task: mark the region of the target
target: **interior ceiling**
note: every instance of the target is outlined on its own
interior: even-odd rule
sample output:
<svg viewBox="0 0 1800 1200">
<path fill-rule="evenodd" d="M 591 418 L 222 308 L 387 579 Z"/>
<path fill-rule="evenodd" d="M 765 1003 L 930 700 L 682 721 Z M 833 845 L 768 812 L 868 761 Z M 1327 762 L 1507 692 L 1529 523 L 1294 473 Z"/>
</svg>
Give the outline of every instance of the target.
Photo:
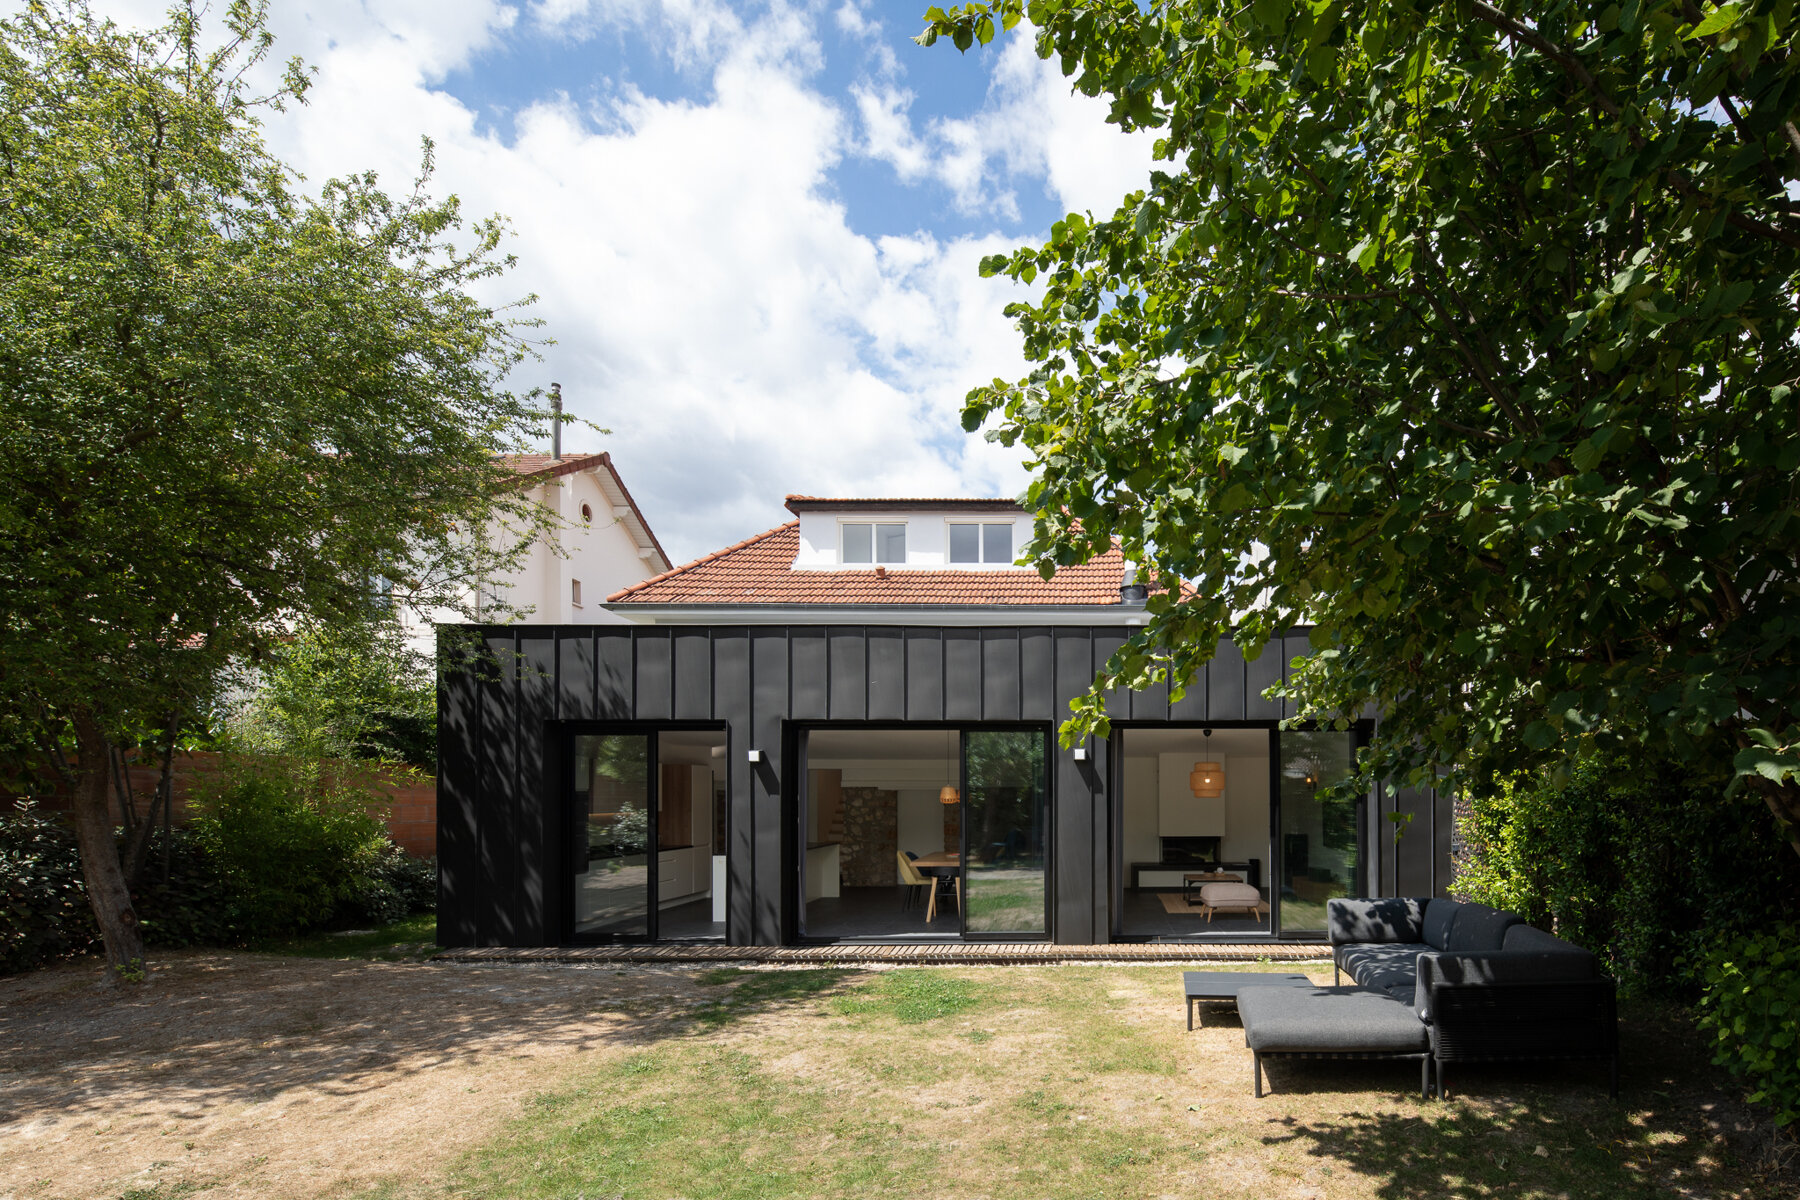
<svg viewBox="0 0 1800 1200">
<path fill-rule="evenodd" d="M 959 757 L 958 734 L 953 730 L 814 730 L 808 733 L 808 761 L 863 759 L 885 760 L 954 761 Z"/>
<path fill-rule="evenodd" d="M 1214 729 L 1209 740 L 1199 728 L 1165 729 L 1138 728 L 1122 730 L 1124 755 L 1128 757 L 1148 756 L 1164 753 L 1192 753 L 1199 756 L 1209 751 L 1215 754 L 1242 757 L 1269 756 L 1271 744 L 1271 731 L 1264 729 Z"/>
<path fill-rule="evenodd" d="M 713 747 L 723 748 L 726 744 L 726 735 L 721 731 L 665 731 L 658 734 L 658 756 L 662 763 L 698 765 L 711 765 L 724 762 L 722 756 L 714 758 Z"/>
</svg>

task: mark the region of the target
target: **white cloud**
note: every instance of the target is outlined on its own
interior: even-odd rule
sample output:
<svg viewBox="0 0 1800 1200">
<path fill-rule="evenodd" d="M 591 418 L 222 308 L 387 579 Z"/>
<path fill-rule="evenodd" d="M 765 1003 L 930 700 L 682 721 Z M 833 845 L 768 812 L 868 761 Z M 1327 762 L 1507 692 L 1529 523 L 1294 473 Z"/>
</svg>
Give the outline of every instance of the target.
<svg viewBox="0 0 1800 1200">
<path fill-rule="evenodd" d="M 267 123 L 271 147 L 314 181 L 373 167 L 391 190 L 405 189 L 417 167 L 421 134 L 437 143 L 436 194 L 457 193 L 472 216 L 499 211 L 512 220 L 519 266 L 489 298 L 536 293 L 552 346 L 518 377 L 520 387 L 560 382 L 571 411 L 615 431 L 609 439 L 572 432 L 571 448 L 607 448 L 666 547 L 678 558 L 698 555 L 784 520 L 783 494 L 1013 495 L 1025 484 L 1017 453 L 961 434 L 959 409 L 970 386 L 1025 373 L 1016 335 L 1001 312 L 1015 285 L 977 277 L 976 262 L 1016 238 L 864 237 L 835 199 L 832 174 L 848 154 L 878 155 L 904 180 L 940 179 L 971 204 L 989 204 L 1037 174 L 1066 202 L 1096 206 L 1141 181 L 1146 152 L 1108 127 L 1016 38 L 1001 55 L 985 113 L 913 133 L 904 90 L 868 80 L 854 96 L 828 95 L 817 85 L 819 21 L 873 22 L 863 7 L 808 10 L 777 2 L 752 20 L 709 0 L 671 0 L 655 7 L 610 0 L 535 0 L 524 13 L 496 0 L 449 3 L 292 0 L 276 9 L 277 55 L 301 54 L 319 69 L 311 102 Z M 508 143 L 440 85 L 449 72 L 500 61 L 512 38 L 552 35 L 579 41 L 606 30 L 648 43 L 706 78 L 703 99 L 672 100 L 627 93 L 596 110 L 552 87 L 518 107 Z M 138 23 L 155 18 L 159 0 L 107 6 Z"/>
<path fill-rule="evenodd" d="M 908 111 L 915 96 L 889 82 L 865 81 L 852 89 L 862 124 L 861 153 L 892 165 L 903 182 L 932 178 L 949 189 L 959 212 L 995 213 L 1015 220 L 1019 209 L 1013 189 L 1025 180 L 1038 181 L 1065 211 L 1090 211 L 1110 217 L 1121 197 L 1147 185 L 1154 139 L 1152 133 L 1125 134 L 1105 121 L 1106 103 L 1074 92 L 1054 61 L 1038 60 L 1029 34 L 1018 34 L 1002 42 L 984 109 L 969 117 L 932 119 L 922 135 L 914 130 Z"/>
</svg>

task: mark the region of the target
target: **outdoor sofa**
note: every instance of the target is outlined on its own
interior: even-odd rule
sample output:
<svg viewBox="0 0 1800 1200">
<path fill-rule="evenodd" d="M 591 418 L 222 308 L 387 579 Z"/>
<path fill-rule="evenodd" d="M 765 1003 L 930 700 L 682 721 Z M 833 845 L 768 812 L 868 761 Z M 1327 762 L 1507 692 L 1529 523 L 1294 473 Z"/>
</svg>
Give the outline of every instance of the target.
<svg viewBox="0 0 1800 1200">
<path fill-rule="evenodd" d="M 1261 1095 L 1264 1057 L 1379 1057 L 1421 1060 L 1422 1091 L 1435 1072 L 1437 1093 L 1447 1095 L 1446 1064 L 1525 1060 L 1599 1060 L 1609 1062 L 1611 1095 L 1617 1096 L 1618 1074 L 1615 985 L 1589 951 L 1531 926 L 1514 914 L 1484 905 L 1439 898 L 1330 899 L 1327 905 L 1335 979 L 1348 975 L 1354 985 L 1326 988 L 1248 987 L 1238 993 L 1238 1009 L 1256 1062 L 1257 1094 Z"/>
</svg>

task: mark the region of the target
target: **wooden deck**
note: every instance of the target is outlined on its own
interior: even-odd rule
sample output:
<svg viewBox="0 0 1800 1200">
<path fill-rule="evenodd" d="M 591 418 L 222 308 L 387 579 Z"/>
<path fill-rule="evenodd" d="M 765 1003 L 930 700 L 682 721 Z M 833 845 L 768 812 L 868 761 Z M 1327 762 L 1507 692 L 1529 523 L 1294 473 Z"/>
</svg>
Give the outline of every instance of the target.
<svg viewBox="0 0 1800 1200">
<path fill-rule="evenodd" d="M 796 964 L 1024 965 L 1041 963 L 1158 962 L 1177 963 L 1330 961 L 1330 947 L 1324 943 L 1260 943 L 1154 943 L 1098 945 L 1053 945 L 1038 943 L 837 944 L 796 946 L 731 946 L 720 944 L 683 944 L 518 948 L 456 948 L 438 952 L 431 961 L 457 963 L 648 963 L 671 964 L 757 963 Z"/>
</svg>

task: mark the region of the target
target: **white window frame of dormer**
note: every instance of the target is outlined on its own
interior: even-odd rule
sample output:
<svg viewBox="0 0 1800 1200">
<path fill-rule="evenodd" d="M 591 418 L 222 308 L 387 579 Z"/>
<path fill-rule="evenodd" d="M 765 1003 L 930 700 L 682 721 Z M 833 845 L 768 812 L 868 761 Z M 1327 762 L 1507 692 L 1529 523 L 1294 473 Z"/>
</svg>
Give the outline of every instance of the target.
<svg viewBox="0 0 1800 1200">
<path fill-rule="evenodd" d="M 1008 566 L 1017 565 L 1014 556 L 1000 560 L 987 559 L 986 526 L 1002 526 L 1008 529 L 1009 552 L 1016 552 L 1015 539 L 1016 521 L 984 521 L 976 519 L 946 521 L 945 546 L 945 562 L 952 567 L 997 566 Z M 953 537 L 952 528 L 956 526 L 967 526 L 976 528 L 978 557 L 975 561 L 960 561 L 953 558 L 951 547 Z"/>
<path fill-rule="evenodd" d="M 580 579 L 570 579 L 571 589 L 571 606 L 578 609 L 583 607 L 581 592 L 582 585 Z"/>
<path fill-rule="evenodd" d="M 839 561 L 841 565 L 856 566 L 877 566 L 904 565 L 907 561 L 907 521 L 877 520 L 865 520 L 857 521 L 840 519 L 838 523 L 839 535 Z M 850 526 L 866 527 L 869 531 L 869 549 L 870 557 L 868 561 L 851 562 L 845 553 L 844 530 Z M 896 559 L 883 559 L 880 554 L 879 530 L 884 527 L 898 527 L 901 531 L 901 556 Z"/>
</svg>

